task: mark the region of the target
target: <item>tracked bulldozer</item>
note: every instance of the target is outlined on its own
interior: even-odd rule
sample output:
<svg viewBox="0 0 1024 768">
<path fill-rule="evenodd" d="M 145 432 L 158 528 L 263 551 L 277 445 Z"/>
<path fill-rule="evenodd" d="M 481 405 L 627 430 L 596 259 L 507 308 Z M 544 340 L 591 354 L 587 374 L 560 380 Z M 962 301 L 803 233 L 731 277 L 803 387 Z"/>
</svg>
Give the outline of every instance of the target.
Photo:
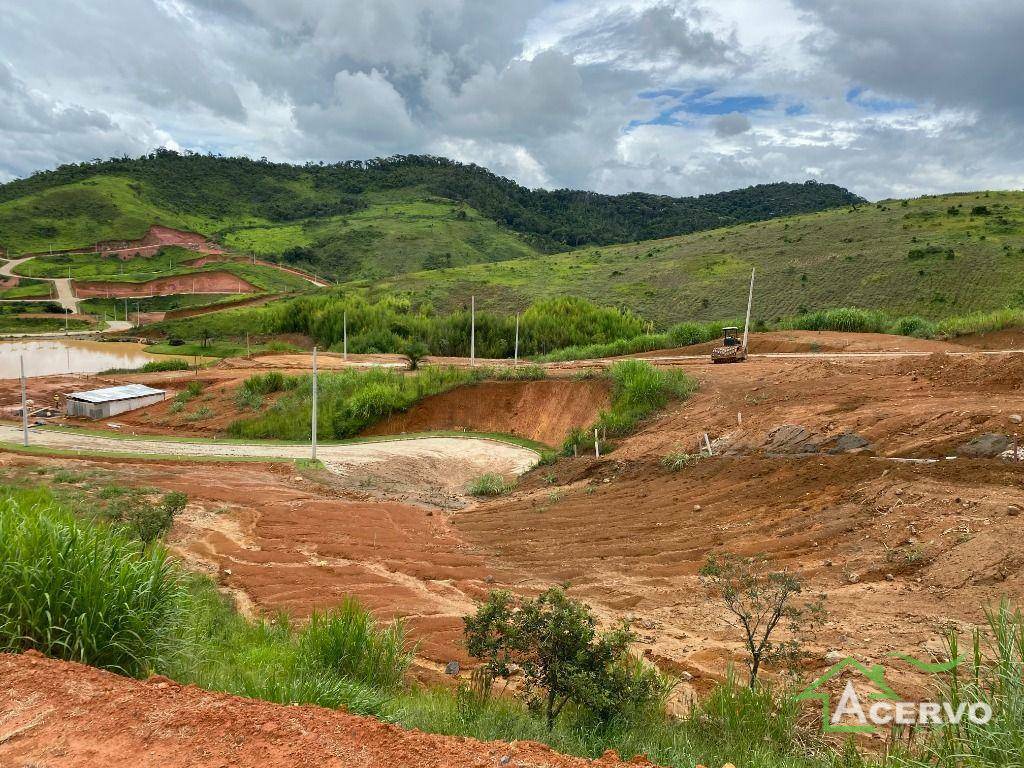
<svg viewBox="0 0 1024 768">
<path fill-rule="evenodd" d="M 723 328 L 723 345 L 712 349 L 711 358 L 713 363 L 730 363 L 744 361 L 747 357 L 748 332 L 750 320 L 755 269 L 752 269 L 748 297 L 748 301 L 742 340 L 737 337 L 738 327 L 729 326 Z"/>
</svg>

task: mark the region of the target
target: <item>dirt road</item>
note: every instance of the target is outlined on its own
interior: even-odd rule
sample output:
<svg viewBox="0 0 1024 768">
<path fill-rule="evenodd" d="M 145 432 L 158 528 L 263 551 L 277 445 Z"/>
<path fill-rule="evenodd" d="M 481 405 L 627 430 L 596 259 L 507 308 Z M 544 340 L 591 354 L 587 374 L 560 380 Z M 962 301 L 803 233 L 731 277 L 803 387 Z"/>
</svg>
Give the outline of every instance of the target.
<svg viewBox="0 0 1024 768">
<path fill-rule="evenodd" d="M 78 302 L 73 290 L 70 279 L 64 278 L 57 279 L 40 277 L 35 279 L 43 280 L 54 284 L 59 301 L 62 307 L 73 314 L 78 314 Z M 14 270 L 34 257 L 32 256 L 11 260 L 0 267 L 0 276 L 13 277 L 18 276 Z"/>
<path fill-rule="evenodd" d="M 536 463 L 539 455 L 532 450 L 508 443 L 480 438 L 430 437 L 426 438 L 320 445 L 316 454 L 328 470 L 343 477 L 370 471 L 377 465 L 388 467 L 392 462 L 414 467 L 425 479 L 430 478 L 433 482 L 463 484 L 473 477 L 489 472 L 511 475 L 520 475 Z M 30 431 L 30 445 L 66 450 L 206 458 L 258 457 L 276 459 L 303 459 L 311 457 L 309 446 L 291 445 L 222 443 L 106 437 L 70 431 L 45 429 Z M 16 425 L 0 424 L 0 443 L 21 444 L 22 432 Z"/>
</svg>

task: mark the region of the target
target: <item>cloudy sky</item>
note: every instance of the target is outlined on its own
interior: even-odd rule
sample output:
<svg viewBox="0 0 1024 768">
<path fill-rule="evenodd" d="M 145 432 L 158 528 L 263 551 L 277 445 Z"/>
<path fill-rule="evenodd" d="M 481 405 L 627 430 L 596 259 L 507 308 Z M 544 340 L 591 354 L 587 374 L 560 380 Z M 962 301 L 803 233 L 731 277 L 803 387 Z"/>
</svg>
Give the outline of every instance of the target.
<svg viewBox="0 0 1024 768">
<path fill-rule="evenodd" d="M 838 183 L 872 199 L 953 190 L 1024 187 L 1024 2 L 1013 0 L 375 0 L 0 0 L 0 182 L 65 162 L 145 152 L 159 146 L 294 162 L 357 159 L 399 153 L 432 153 L 478 163 L 529 186 L 588 188 L 611 193 L 639 190 L 686 196 L 772 181 L 816 179 Z"/>
</svg>

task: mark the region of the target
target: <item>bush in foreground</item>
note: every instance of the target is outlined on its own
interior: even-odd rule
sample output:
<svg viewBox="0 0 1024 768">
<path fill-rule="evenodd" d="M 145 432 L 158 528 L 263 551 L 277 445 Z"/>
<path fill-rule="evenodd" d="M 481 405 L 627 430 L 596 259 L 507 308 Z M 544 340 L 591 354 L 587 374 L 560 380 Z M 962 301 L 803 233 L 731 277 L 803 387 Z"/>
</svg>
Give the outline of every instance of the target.
<svg viewBox="0 0 1024 768">
<path fill-rule="evenodd" d="M 505 591 L 493 591 L 475 615 L 464 618 L 466 643 L 470 655 L 482 661 L 489 679 L 521 677 L 523 697 L 530 709 L 543 712 L 547 728 L 551 732 L 559 714 L 569 702 L 588 710 L 601 721 L 606 722 L 613 717 L 663 706 L 671 685 L 656 672 L 631 656 L 628 646 L 637 639 L 625 622 L 603 634 L 596 631 L 596 620 L 588 606 L 568 597 L 562 589 L 553 587 L 534 599 L 521 598 Z"/>
<path fill-rule="evenodd" d="M 155 667 L 166 647 L 166 640 L 181 608 L 182 592 L 177 573 L 161 546 L 143 548 L 111 526 L 84 524 L 57 507 L 52 498 L 46 493 L 17 492 L 0 497 L 0 647 L 9 650 L 36 649 L 48 655 L 138 676 Z"/>
</svg>

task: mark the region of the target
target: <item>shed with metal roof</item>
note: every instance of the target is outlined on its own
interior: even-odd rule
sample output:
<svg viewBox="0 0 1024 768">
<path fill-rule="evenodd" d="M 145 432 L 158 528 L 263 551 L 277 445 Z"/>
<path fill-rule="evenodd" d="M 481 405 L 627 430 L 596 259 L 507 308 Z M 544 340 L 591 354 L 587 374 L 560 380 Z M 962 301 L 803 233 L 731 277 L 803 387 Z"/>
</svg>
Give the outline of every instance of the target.
<svg viewBox="0 0 1024 768">
<path fill-rule="evenodd" d="M 124 385 L 66 394 L 66 415 L 96 419 L 100 419 L 144 407 L 164 400 L 167 396 L 166 390 L 156 389 L 140 384 Z"/>
</svg>

